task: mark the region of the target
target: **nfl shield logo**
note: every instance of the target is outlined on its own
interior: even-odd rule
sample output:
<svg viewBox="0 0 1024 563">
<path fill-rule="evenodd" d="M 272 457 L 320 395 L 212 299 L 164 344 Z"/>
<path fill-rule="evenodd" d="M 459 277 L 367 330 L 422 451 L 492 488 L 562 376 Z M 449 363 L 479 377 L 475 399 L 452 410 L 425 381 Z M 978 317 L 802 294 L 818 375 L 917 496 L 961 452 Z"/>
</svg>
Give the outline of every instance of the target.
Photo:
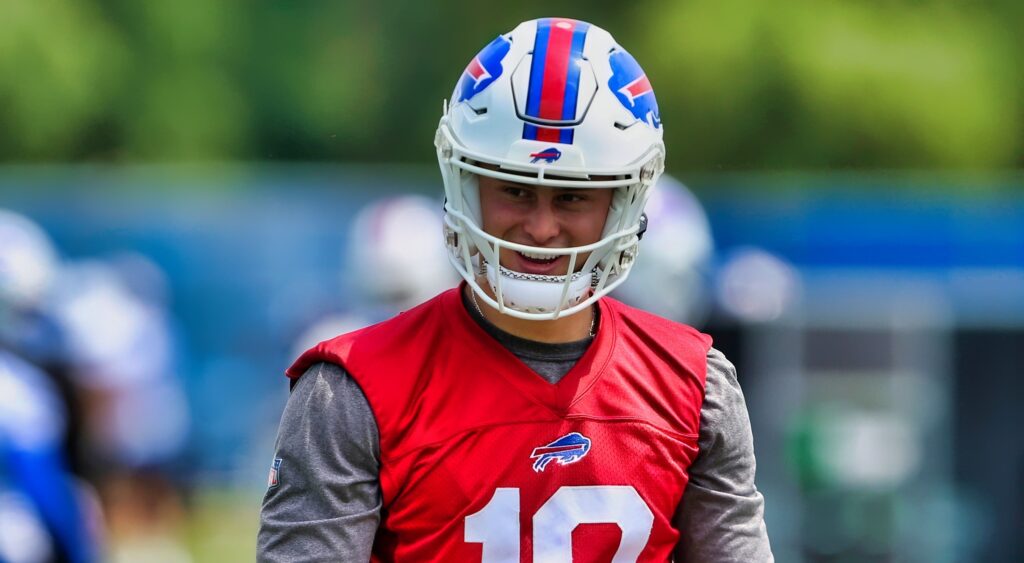
<svg viewBox="0 0 1024 563">
<path fill-rule="evenodd" d="M 272 466 L 269 473 L 268 480 L 268 488 L 273 488 L 279 485 L 279 476 L 282 459 L 280 458 L 275 458 L 273 461 Z"/>
</svg>

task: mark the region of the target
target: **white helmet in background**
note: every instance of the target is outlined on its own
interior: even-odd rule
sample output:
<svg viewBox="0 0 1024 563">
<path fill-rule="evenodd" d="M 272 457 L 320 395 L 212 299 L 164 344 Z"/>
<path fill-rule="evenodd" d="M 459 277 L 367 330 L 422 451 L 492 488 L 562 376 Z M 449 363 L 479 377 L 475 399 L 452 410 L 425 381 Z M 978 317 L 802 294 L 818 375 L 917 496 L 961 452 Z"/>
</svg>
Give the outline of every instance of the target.
<svg viewBox="0 0 1024 563">
<path fill-rule="evenodd" d="M 381 199 L 366 206 L 357 214 L 350 231 L 346 274 L 363 306 L 367 305 L 390 309 L 392 314 L 409 308 L 453 286 L 457 279 L 447 265 L 446 250 L 437 237 L 442 231 L 441 203 L 422 196 L 407 195 Z"/>
<path fill-rule="evenodd" d="M 481 299 L 505 314 L 526 319 L 550 319 L 580 311 L 623 282 L 630 270 L 636 253 L 640 220 L 649 190 L 664 168 L 663 132 L 653 88 L 636 60 L 604 30 L 582 21 L 560 18 L 547 18 L 525 22 L 488 44 L 467 66 L 441 118 L 435 141 L 446 194 L 446 242 L 453 265 Z M 532 185 L 568 188 L 604 188 L 616 190 L 601 239 L 593 244 L 571 248 L 541 248 L 508 242 L 482 230 L 477 175 Z M 499 254 L 502 248 L 554 257 L 567 256 L 571 271 L 566 276 L 540 276 L 511 271 L 499 265 Z M 484 274 L 497 299 L 492 299 L 477 282 L 476 274 Z M 591 252 L 585 264 L 578 261 L 581 255 Z"/>
<path fill-rule="evenodd" d="M 133 466 L 144 466 L 172 459 L 187 442 L 189 418 L 185 394 L 173 371 L 173 338 L 167 311 L 133 292 L 133 283 L 123 277 L 125 272 L 106 262 L 92 259 L 69 263 L 62 270 L 51 301 L 52 314 L 64 334 L 74 382 L 85 389 L 102 393 L 108 397 L 101 412 L 94 447 L 121 463 Z"/>
<path fill-rule="evenodd" d="M 615 296 L 632 305 L 680 322 L 694 324 L 703 321 L 710 309 L 711 301 L 707 271 L 714 248 L 709 222 L 703 208 L 697 199 L 682 183 L 667 175 L 662 175 L 646 206 L 647 228 L 643 236 L 642 249 L 633 268 L 632 281 L 616 290 Z"/>
<path fill-rule="evenodd" d="M 58 266 L 58 254 L 48 235 L 36 224 L 22 215 L 6 210 L 0 209 L 0 311 L 6 309 L 15 311 L 35 309 L 40 305 L 55 276 Z"/>
<path fill-rule="evenodd" d="M 98 260 L 83 260 L 69 263 L 62 269 L 50 304 L 52 315 L 64 333 L 70 359 L 76 367 L 77 382 L 88 387 L 112 387 L 135 381 L 149 381 L 165 375 L 171 364 L 171 338 L 164 313 L 135 296 L 114 268 Z"/>
</svg>

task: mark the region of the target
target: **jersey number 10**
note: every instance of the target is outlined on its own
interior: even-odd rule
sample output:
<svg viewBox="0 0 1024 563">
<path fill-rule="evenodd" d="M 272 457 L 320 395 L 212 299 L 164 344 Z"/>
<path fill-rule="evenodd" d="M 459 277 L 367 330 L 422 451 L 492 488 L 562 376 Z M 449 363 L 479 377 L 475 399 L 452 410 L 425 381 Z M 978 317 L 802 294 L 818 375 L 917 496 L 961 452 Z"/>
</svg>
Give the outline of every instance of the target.
<svg viewBox="0 0 1024 563">
<path fill-rule="evenodd" d="M 632 486 L 565 486 L 558 489 L 533 515 L 533 562 L 538 563 L 559 563 L 572 561 L 572 532 L 580 524 L 612 523 L 618 525 L 622 533 L 621 542 L 612 561 L 616 563 L 635 563 L 650 537 L 654 517 L 650 509 Z M 465 542 L 483 544 L 482 563 L 520 563 L 519 523 L 520 499 L 518 488 L 497 488 L 492 498 L 483 509 L 465 518 Z"/>
</svg>

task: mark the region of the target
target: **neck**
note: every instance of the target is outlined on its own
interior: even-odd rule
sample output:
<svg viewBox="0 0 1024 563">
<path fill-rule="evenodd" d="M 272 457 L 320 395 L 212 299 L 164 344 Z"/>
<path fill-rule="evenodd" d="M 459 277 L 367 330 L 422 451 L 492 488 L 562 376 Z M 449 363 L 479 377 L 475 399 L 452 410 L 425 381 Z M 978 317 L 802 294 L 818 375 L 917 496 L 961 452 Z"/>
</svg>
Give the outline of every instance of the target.
<svg viewBox="0 0 1024 563">
<path fill-rule="evenodd" d="M 523 339 L 546 343 L 561 343 L 578 341 L 590 336 L 595 314 L 593 306 L 572 315 L 548 320 L 527 320 L 503 314 L 478 298 L 470 286 L 466 285 L 464 290 L 469 292 L 468 296 L 470 301 L 476 304 L 483 316 L 491 323 L 503 331 Z M 485 281 L 482 286 L 490 297 L 495 298 Z"/>
</svg>

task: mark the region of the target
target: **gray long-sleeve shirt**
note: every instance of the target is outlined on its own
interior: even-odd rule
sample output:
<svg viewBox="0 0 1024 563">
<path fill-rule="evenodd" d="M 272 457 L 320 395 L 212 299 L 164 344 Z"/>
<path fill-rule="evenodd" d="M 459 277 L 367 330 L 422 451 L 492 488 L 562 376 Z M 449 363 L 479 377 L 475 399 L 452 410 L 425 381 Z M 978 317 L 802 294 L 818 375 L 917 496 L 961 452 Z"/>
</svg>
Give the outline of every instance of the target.
<svg viewBox="0 0 1024 563">
<path fill-rule="evenodd" d="M 281 459 L 276 486 L 271 487 L 264 498 L 258 540 L 259 562 L 368 561 L 380 519 L 381 499 L 378 479 L 380 459 L 378 427 L 364 393 L 339 365 L 322 363 L 312 366 L 295 384 L 281 421 L 275 458 Z M 675 561 L 690 563 L 756 563 L 773 561 L 763 517 L 763 498 L 754 485 L 755 464 L 750 423 L 734 367 L 718 350 L 708 351 L 705 401 L 702 405 L 698 455 L 689 469 L 690 481 L 674 520 L 683 537 L 675 552 Z M 584 353 L 591 340 L 562 344 L 545 344 L 524 340 L 500 331 L 469 306 L 468 310 L 481 326 L 548 382 L 556 382 Z"/>
</svg>

